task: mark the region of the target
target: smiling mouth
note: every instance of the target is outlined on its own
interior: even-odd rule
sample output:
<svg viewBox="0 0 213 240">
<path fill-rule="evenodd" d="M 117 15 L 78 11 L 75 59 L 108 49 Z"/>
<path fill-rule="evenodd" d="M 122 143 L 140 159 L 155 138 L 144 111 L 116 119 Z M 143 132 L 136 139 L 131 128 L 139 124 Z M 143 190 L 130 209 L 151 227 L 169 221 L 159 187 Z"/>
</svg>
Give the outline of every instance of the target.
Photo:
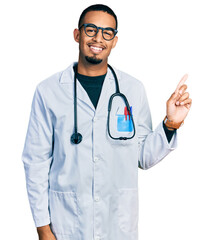
<svg viewBox="0 0 213 240">
<path fill-rule="evenodd" d="M 102 52 L 105 48 L 92 45 L 89 45 L 90 51 L 93 53 L 98 54 Z"/>
</svg>

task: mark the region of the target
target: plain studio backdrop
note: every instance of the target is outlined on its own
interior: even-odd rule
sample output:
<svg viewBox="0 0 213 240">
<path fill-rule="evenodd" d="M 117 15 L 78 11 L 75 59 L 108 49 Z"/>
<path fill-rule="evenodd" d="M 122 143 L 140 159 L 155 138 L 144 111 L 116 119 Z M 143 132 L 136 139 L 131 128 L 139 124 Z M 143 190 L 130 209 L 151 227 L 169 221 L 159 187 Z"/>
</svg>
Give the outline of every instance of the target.
<svg viewBox="0 0 213 240">
<path fill-rule="evenodd" d="M 25 175 L 21 156 L 24 145 L 29 118 L 33 94 L 37 84 L 51 75 L 64 69 L 74 61 L 78 60 L 78 45 L 73 38 L 73 30 L 77 25 L 80 14 L 88 6 L 95 3 L 103 3 L 108 5 L 114 10 L 118 17 L 118 44 L 111 54 L 109 61 L 113 66 L 134 76 L 144 83 L 147 93 L 151 110 L 154 128 L 162 121 L 166 113 L 166 102 L 185 73 L 189 75 L 187 82 L 189 91 L 193 101 L 192 107 L 183 127 L 178 132 L 178 148 L 157 165 L 146 171 L 139 169 L 139 240 L 146 240 L 165 239 L 163 240 L 197 239 L 213 240 L 212 226 L 213 222 L 213 201 L 212 186 L 213 182 L 212 131 L 212 112 L 213 52 L 213 41 L 212 28 L 213 18 L 211 1 L 185 0 L 164 0 L 122 1 L 108 0 L 100 2 L 84 0 L 73 1 L 69 0 L 36 0 L 1 1 L 0 8 L 1 36 L 0 40 L 1 78 L 0 94 L 1 128 L 1 172 L 0 176 L 1 202 L 0 206 L 1 224 L 1 239 L 13 239 L 32 240 L 38 238 L 30 210 L 25 184 Z"/>
</svg>

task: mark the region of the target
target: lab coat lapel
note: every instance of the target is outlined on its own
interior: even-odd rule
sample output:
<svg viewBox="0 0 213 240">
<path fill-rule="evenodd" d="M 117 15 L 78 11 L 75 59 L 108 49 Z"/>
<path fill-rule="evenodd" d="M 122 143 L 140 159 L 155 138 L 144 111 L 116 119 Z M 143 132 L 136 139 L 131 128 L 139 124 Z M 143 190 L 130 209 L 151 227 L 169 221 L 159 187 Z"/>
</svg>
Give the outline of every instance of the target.
<svg viewBox="0 0 213 240">
<path fill-rule="evenodd" d="M 89 97 L 86 91 L 79 81 L 77 79 L 77 99 L 88 105 L 94 112 L 95 110 L 94 106 Z"/>
<path fill-rule="evenodd" d="M 94 111 L 96 115 L 101 115 L 102 110 L 103 111 L 107 114 L 108 104 L 110 96 L 116 91 L 115 84 L 115 80 L 113 75 L 110 69 L 108 67 L 107 74 L 103 83 L 102 89 L 101 92 L 97 106 L 97 108 L 95 109 L 87 93 L 78 80 L 77 83 L 77 100 L 79 100 L 88 106 L 92 110 Z M 73 67 L 75 63 L 74 63 L 66 69 L 62 74 L 60 79 L 60 83 L 62 84 L 66 84 L 67 90 L 68 88 L 72 99 L 74 99 L 74 72 Z M 116 70 L 117 69 L 114 69 L 116 73 L 119 82 L 120 77 Z"/>
<path fill-rule="evenodd" d="M 66 88 L 69 92 L 71 99 L 74 99 L 74 73 L 73 66 L 78 63 L 76 63 L 76 62 L 71 65 L 64 71 L 63 72 L 60 79 L 60 83 L 66 86 Z M 78 105 L 81 101 L 84 105 L 85 103 L 94 113 L 95 109 L 87 93 L 83 87 L 77 79 L 77 99 Z"/>
</svg>

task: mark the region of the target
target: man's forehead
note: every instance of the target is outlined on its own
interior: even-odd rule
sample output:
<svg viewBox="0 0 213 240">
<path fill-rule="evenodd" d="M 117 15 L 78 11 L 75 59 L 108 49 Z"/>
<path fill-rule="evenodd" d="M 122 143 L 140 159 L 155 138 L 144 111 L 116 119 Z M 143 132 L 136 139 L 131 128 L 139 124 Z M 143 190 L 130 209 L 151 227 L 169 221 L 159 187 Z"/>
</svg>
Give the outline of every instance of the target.
<svg viewBox="0 0 213 240">
<path fill-rule="evenodd" d="M 84 17 L 82 24 L 85 23 L 92 23 L 98 26 L 105 27 L 110 27 L 115 28 L 116 26 L 116 22 L 114 17 L 106 12 L 100 11 L 90 11 L 89 13 L 88 11 Z"/>
</svg>

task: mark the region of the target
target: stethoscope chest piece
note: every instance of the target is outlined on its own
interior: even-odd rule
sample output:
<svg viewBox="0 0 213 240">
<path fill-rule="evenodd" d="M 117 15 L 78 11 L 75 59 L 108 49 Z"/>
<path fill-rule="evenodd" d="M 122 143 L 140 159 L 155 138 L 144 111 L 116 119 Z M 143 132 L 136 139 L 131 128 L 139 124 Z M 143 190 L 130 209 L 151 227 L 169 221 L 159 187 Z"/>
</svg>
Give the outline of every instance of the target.
<svg viewBox="0 0 213 240">
<path fill-rule="evenodd" d="M 82 135 L 79 133 L 73 133 L 70 140 L 71 140 L 71 143 L 78 144 L 82 141 Z"/>
</svg>

